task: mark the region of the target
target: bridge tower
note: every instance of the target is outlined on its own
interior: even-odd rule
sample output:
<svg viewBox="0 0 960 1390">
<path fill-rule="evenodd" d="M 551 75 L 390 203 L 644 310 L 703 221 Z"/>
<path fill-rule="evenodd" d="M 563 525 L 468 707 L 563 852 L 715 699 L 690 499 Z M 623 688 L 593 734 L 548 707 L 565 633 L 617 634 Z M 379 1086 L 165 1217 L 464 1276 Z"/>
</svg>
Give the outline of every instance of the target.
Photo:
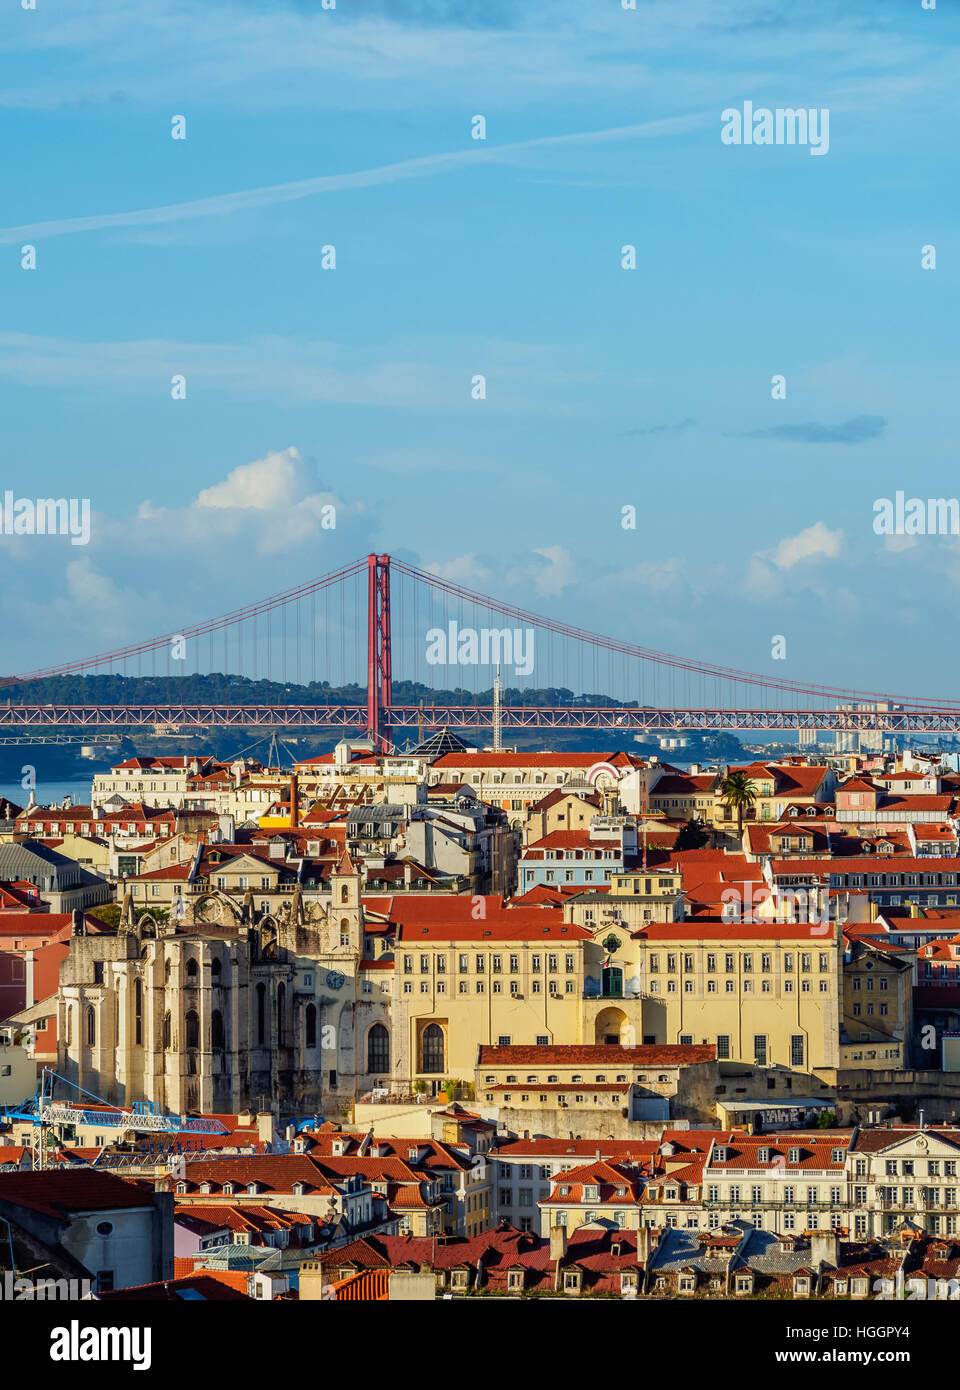
<svg viewBox="0 0 960 1390">
<path fill-rule="evenodd" d="M 386 554 L 379 555 L 371 554 L 367 557 L 368 575 L 367 700 L 367 731 L 377 751 L 386 751 L 390 745 L 386 711 L 392 705 L 392 674 L 390 596 L 390 557 Z"/>
</svg>

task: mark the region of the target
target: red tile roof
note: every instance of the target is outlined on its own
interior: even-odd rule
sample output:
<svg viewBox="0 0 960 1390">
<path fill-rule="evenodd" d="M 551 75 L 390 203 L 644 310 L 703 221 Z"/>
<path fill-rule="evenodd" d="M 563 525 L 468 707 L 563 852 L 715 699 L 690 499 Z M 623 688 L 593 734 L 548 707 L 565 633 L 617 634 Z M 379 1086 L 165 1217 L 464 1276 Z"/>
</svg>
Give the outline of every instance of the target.
<svg viewBox="0 0 960 1390">
<path fill-rule="evenodd" d="M 508 1046 L 480 1045 L 478 1066 L 546 1065 L 573 1066 L 578 1065 L 603 1066 L 609 1069 L 626 1066 L 674 1066 L 713 1061 L 717 1055 L 715 1045 L 645 1045 L 629 1046 L 571 1044 L 573 1045 L 529 1046 L 514 1045 Z"/>
<path fill-rule="evenodd" d="M 493 895 L 477 898 L 467 895 L 405 894 L 388 897 L 363 896 L 365 911 L 387 917 L 396 929 L 398 940 L 411 943 L 424 938 L 440 941 L 556 939 L 578 940 L 591 939 L 591 933 L 583 928 L 563 922 L 561 911 L 550 907 L 512 907 Z"/>
<path fill-rule="evenodd" d="M 97 1299 L 109 1301 L 180 1301 L 198 1296 L 205 1301 L 251 1301 L 248 1294 L 221 1276 L 232 1271 L 203 1271 L 205 1272 L 139 1286 L 132 1286 L 99 1294 Z M 249 1276 L 245 1271 L 242 1276 L 245 1287 Z"/>
<path fill-rule="evenodd" d="M 121 1209 L 149 1208 L 152 1204 L 150 1195 L 131 1182 L 110 1173 L 88 1168 L 18 1173 L 0 1173 L 0 1202 L 23 1207 L 53 1217 L 65 1217 L 82 1212 Z"/>
</svg>

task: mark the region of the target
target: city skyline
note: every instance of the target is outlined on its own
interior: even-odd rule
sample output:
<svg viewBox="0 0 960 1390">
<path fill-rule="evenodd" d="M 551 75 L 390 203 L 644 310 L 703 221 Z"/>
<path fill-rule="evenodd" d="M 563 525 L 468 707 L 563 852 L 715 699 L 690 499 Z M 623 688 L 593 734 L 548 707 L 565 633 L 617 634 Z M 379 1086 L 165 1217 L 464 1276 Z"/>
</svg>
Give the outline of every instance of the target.
<svg viewBox="0 0 960 1390">
<path fill-rule="evenodd" d="M 589 16 L 573 5 L 484 10 L 442 4 L 327 11 L 239 4 L 189 14 L 167 5 L 75 4 L 70 14 L 9 11 L 1 27 L 18 67 L 4 99 L 12 155 L 0 242 L 7 313 L 0 349 L 0 395 L 9 443 L 5 485 L 21 492 L 90 499 L 91 542 L 75 549 L 65 537 L 6 536 L 8 670 L 24 670 L 197 622 L 376 549 L 571 622 L 671 652 L 793 678 L 895 690 L 888 650 L 907 646 L 917 688 L 950 698 L 956 670 L 939 637 L 960 577 L 956 536 L 876 535 L 878 497 L 955 497 L 956 434 L 947 404 L 956 367 L 949 314 L 957 199 L 937 170 L 948 147 L 957 53 L 956 17 L 912 6 L 813 7 L 645 4 Z M 746 103 L 830 110 L 829 152 L 722 144 L 722 112 Z M 36 270 L 20 269 L 23 245 L 36 246 Z M 786 637 L 786 659 L 771 660 L 773 635 Z M 920 268 L 927 245 L 940 251 L 935 271 Z M 635 246 L 637 270 L 622 269 L 623 247 Z M 320 512 L 333 504 L 337 528 L 323 531 Z M 475 115 L 486 117 L 486 140 L 471 139 Z M 170 398 L 175 375 L 184 375 L 186 399 Z M 475 376 L 486 377 L 486 400 L 472 399 Z M 770 396 L 781 373 L 787 398 Z"/>
</svg>

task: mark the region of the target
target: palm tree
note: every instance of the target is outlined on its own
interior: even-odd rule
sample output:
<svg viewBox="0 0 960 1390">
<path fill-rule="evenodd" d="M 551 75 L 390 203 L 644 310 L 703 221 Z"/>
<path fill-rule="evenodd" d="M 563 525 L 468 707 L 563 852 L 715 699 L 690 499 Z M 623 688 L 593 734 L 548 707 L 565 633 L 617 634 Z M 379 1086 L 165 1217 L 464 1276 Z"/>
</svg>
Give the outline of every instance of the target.
<svg viewBox="0 0 960 1390">
<path fill-rule="evenodd" d="M 722 799 L 728 810 L 735 808 L 737 812 L 738 836 L 742 838 L 743 817 L 745 808 L 753 807 L 757 794 L 755 785 L 745 772 L 735 771 L 727 774 L 722 783 L 720 790 Z"/>
</svg>

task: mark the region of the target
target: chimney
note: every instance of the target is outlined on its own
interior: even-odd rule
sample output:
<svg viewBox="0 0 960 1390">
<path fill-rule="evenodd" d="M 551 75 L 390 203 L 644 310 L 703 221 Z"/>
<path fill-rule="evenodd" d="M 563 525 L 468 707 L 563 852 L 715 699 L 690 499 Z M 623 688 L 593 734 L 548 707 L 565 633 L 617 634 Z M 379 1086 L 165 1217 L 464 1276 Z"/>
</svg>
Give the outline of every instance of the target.
<svg viewBox="0 0 960 1390">
<path fill-rule="evenodd" d="M 257 1114 L 257 1126 L 258 1138 L 261 1142 L 270 1143 L 274 1143 L 275 1133 L 275 1127 L 273 1114 L 268 1111 L 262 1111 Z"/>
<path fill-rule="evenodd" d="M 295 773 L 290 776 L 290 789 L 289 793 L 290 801 L 290 829 L 297 829 L 299 825 L 298 800 L 298 779 Z"/>
<path fill-rule="evenodd" d="M 651 1230 L 649 1226 L 644 1225 L 639 1228 L 637 1239 L 637 1246 L 638 1262 L 642 1263 L 645 1269 L 648 1263 L 651 1247 Z"/>
<path fill-rule="evenodd" d="M 563 1259 L 567 1250 L 567 1233 L 565 1227 L 553 1224 L 550 1228 L 550 1260 L 558 1262 Z"/>
<path fill-rule="evenodd" d="M 836 1268 L 839 1263 L 839 1238 L 835 1229 L 810 1232 L 810 1242 L 811 1266 L 819 1274 L 822 1265 L 826 1265 Z"/>
</svg>

